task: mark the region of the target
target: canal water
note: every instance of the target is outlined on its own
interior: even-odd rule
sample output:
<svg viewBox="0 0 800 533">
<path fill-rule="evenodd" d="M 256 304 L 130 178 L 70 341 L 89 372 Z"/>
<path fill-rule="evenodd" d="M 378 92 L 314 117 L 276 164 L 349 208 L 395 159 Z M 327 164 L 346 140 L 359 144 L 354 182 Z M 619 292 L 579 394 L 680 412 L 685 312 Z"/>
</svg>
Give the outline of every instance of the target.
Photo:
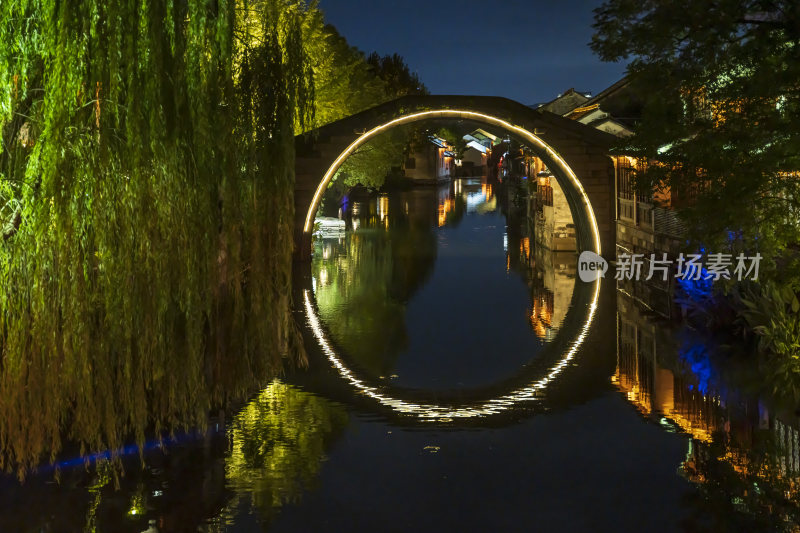
<svg viewBox="0 0 800 533">
<path fill-rule="evenodd" d="M 685 331 L 674 331 L 609 279 L 597 284 L 577 280 L 575 255 L 536 248 L 530 234 L 524 184 L 492 182 L 484 178 L 461 178 L 439 186 L 374 194 L 354 192 L 339 205 L 327 205 L 326 214 L 345 220 L 345 230 L 327 224 L 315 240 L 313 262 L 297 268 L 294 302 L 307 353 L 304 362 L 254 393 L 245 404 L 211 418 L 208 431 L 175 434 L 163 444 L 123 450 L 123 477 L 99 457 L 63 459 L 56 484 L 49 466 L 21 483 L 5 476 L 0 487 L 0 531 L 250 532 L 263 531 L 757 531 L 792 530 L 786 518 L 793 507 L 789 482 L 799 466 L 797 431 L 754 400 L 742 397 L 718 383 L 707 356 L 708 345 Z M 758 468 L 754 448 L 760 434 L 770 436 L 778 466 L 767 472 Z"/>
</svg>

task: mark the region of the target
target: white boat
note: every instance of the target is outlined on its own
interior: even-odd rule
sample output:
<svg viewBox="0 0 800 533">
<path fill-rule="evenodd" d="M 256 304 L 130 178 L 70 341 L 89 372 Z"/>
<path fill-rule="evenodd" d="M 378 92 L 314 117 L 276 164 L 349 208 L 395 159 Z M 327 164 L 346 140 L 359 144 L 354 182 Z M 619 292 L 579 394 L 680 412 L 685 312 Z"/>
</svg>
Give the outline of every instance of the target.
<svg viewBox="0 0 800 533">
<path fill-rule="evenodd" d="M 337 235 L 345 233 L 346 229 L 346 225 L 345 221 L 338 218 L 330 217 L 317 217 L 315 220 L 315 233 L 322 235 Z"/>
</svg>

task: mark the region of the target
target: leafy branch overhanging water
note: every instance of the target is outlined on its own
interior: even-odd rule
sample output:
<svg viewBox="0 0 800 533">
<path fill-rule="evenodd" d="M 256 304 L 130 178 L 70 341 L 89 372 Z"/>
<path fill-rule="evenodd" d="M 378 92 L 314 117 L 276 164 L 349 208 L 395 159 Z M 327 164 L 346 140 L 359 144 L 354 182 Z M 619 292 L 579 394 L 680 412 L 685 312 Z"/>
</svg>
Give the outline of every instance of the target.
<svg viewBox="0 0 800 533">
<path fill-rule="evenodd" d="M 56 456 L 65 436 L 91 449 L 118 447 L 130 435 L 143 442 L 146 429 L 203 424 L 208 409 L 225 396 L 236 395 L 272 373 L 296 344 L 289 307 L 293 174 L 293 125 L 310 123 L 313 107 L 313 80 L 302 35 L 308 11 L 303 2 L 283 0 L 205 2 L 198 0 L 85 1 L 23 0 L 0 4 L 0 125 L 2 129 L 0 192 L 6 223 L 0 248 L 0 445 L 2 466 L 23 472 L 44 458 Z"/>
</svg>

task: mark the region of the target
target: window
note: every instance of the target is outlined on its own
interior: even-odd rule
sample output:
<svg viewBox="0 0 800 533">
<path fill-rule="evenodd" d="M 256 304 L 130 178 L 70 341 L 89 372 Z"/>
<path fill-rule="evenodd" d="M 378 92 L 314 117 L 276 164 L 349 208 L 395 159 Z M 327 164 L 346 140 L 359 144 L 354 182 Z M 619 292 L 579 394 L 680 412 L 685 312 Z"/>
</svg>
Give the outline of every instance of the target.
<svg viewBox="0 0 800 533">
<path fill-rule="evenodd" d="M 630 161 L 627 157 L 619 157 L 617 163 L 617 194 L 619 199 L 632 200 L 634 191 L 632 181 L 633 170 Z"/>
<path fill-rule="evenodd" d="M 542 206 L 553 206 L 553 191 L 552 186 L 548 185 L 537 185 L 537 205 Z"/>
</svg>

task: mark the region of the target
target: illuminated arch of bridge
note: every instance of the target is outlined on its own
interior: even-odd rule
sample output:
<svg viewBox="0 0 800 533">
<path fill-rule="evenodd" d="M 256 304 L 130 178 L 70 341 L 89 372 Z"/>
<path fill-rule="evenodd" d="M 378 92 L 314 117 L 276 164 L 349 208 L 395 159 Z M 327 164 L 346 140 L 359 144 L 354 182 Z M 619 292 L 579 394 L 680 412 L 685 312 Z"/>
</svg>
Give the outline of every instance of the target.
<svg viewBox="0 0 800 533">
<path fill-rule="evenodd" d="M 473 96 L 439 96 L 406 96 L 324 126 L 310 133 L 299 136 L 296 140 L 295 232 L 295 258 L 306 259 L 310 254 L 314 219 L 324 193 L 339 168 L 356 149 L 376 136 L 395 127 L 424 120 L 447 119 L 465 120 L 497 127 L 529 147 L 550 169 L 564 192 L 574 219 L 578 251 L 590 250 L 600 254 L 614 254 L 614 169 L 608 150 L 616 138 L 594 128 L 539 109 L 534 109 L 504 98 Z"/>
</svg>

